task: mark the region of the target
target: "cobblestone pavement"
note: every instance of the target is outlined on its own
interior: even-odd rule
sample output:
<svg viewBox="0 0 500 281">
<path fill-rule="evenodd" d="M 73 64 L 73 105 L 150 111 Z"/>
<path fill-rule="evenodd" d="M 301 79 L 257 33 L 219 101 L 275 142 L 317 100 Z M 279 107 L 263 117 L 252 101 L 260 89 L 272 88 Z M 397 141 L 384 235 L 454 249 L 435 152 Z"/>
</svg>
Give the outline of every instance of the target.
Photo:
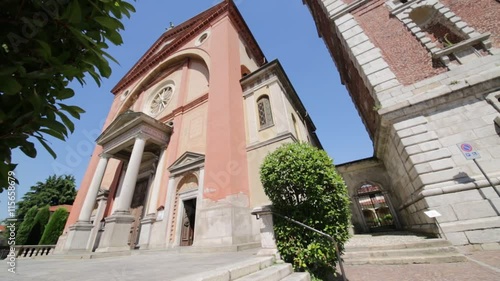
<svg viewBox="0 0 500 281">
<path fill-rule="evenodd" d="M 459 263 L 431 264 L 393 265 L 385 265 L 381 266 L 375 265 L 345 266 L 346 275 L 349 281 L 450 281 L 500 281 L 500 250 L 489 251 L 475 252 L 467 254 L 467 257 L 471 259 L 467 262 Z M 340 277 L 335 280 L 342 281 Z"/>
</svg>

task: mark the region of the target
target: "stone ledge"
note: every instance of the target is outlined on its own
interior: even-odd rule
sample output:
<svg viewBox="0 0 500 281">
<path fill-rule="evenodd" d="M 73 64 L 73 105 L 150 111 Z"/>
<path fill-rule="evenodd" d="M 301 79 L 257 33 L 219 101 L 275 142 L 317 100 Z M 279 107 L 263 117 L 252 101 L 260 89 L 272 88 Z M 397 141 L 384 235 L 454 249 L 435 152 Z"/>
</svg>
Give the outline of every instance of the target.
<svg viewBox="0 0 500 281">
<path fill-rule="evenodd" d="M 472 46 L 484 40 L 486 40 L 490 37 L 491 33 L 485 33 L 471 38 L 470 38 L 454 45 L 440 50 L 436 52 L 433 52 L 432 57 L 436 59 L 436 58 L 440 58 L 442 56 L 448 55 L 454 52 L 456 52 L 464 49 L 464 48 Z"/>
</svg>

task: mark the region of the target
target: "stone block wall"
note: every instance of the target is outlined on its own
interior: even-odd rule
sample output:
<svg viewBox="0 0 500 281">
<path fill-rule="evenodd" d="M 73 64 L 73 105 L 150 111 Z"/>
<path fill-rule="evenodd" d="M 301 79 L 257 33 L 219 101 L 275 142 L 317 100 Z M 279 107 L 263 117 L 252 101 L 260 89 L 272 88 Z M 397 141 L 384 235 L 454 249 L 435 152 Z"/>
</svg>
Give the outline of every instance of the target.
<svg viewBox="0 0 500 281">
<path fill-rule="evenodd" d="M 364 223 L 362 210 L 358 202 L 356 202 L 356 197 L 358 194 L 358 189 L 365 184 L 372 184 L 380 187 L 382 191 L 387 191 L 387 199 L 390 200 L 390 204 L 394 205 L 394 194 L 391 187 L 391 183 L 388 177 L 386 169 L 383 162 L 374 158 L 368 158 L 336 166 L 337 171 L 341 174 L 348 188 L 348 193 L 351 199 L 351 203 L 350 207 L 352 215 L 351 222 L 356 233 L 368 232 L 368 228 Z M 396 217 L 399 214 L 395 213 Z"/>
<path fill-rule="evenodd" d="M 471 142 L 483 156 L 478 161 L 497 186 L 500 182 L 500 128 L 493 120 L 500 117 L 500 95 L 493 94 L 500 90 L 500 20 L 500 3 L 495 0 L 464 1 L 460 0 L 410 0 L 405 4 L 392 0 L 365 1 L 331 0 L 305 0 L 315 20 L 319 32 L 331 54 L 364 122 L 374 141 L 375 157 L 383 161 L 386 170 L 393 202 L 403 225 L 416 230 L 435 233 L 439 231 L 434 220 L 427 217 L 423 211 L 434 209 L 443 214 L 437 220 L 450 241 L 457 245 L 491 243 L 500 243 L 499 197 L 489 185 L 475 164 L 463 157 L 457 145 L 462 142 Z M 457 64 L 455 54 L 462 55 L 464 51 L 458 42 L 455 51 L 438 47 L 409 16 L 412 10 L 425 5 L 433 8 L 448 25 L 465 37 L 466 52 L 474 45 L 477 51 L 476 55 L 465 54 Z M 368 113 L 366 102 L 373 98 L 373 109 Z M 442 58 L 443 54 L 452 60 L 451 64 Z"/>
<path fill-rule="evenodd" d="M 494 184 L 500 184 L 500 129 L 493 121 L 500 113 L 488 100 L 487 96 L 496 96 L 497 91 L 474 94 L 473 90 L 464 98 L 424 110 L 421 115 L 392 124 L 390 136 L 383 158 L 392 182 L 395 206 L 404 224 L 418 231 L 437 232 L 434 220 L 425 217 L 424 211 L 435 209 L 443 215 L 437 219 L 448 238 L 455 244 L 489 243 L 493 240 L 499 242 L 500 238 L 497 234 L 500 221 L 500 197 L 494 191 L 473 161 L 465 159 L 457 145 L 463 142 L 469 142 L 481 153 L 481 158 L 477 160 Z"/>
</svg>

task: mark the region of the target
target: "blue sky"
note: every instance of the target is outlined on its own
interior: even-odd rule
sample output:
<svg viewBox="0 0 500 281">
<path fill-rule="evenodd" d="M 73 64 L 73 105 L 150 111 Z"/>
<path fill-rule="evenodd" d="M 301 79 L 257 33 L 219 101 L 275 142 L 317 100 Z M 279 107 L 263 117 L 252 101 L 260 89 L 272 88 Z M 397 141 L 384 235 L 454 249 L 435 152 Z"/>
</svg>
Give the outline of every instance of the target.
<svg viewBox="0 0 500 281">
<path fill-rule="evenodd" d="M 373 156 L 372 144 L 345 88 L 340 82 L 337 70 L 321 38 L 319 38 L 311 15 L 307 7 L 303 5 L 301 0 L 234 0 L 268 60 L 279 59 L 317 127 L 317 133 L 324 148 L 337 164 Z M 65 103 L 78 105 L 87 111 L 80 120 L 75 120 L 76 130 L 65 143 L 54 139 L 51 144 L 58 156 L 55 160 L 42 148 L 38 147 L 38 155 L 36 159 L 28 158 L 18 150 L 13 152 L 13 161 L 19 164 L 15 172 L 20 182 L 17 188 L 18 199 L 38 181 L 43 181 L 52 174 L 73 174 L 79 187 L 95 144 L 94 141 L 100 132 L 113 98 L 110 90 L 159 37 L 171 23 L 179 24 L 214 5 L 220 1 L 208 0 L 196 0 L 170 1 L 142 1 L 132 2 L 138 11 L 129 19 L 124 21 L 125 29 L 122 33 L 124 44 L 117 47 L 111 47 L 108 52 L 121 63 L 112 66 L 113 72 L 110 78 L 104 81 L 99 89 L 89 78 L 88 84 L 83 87 L 76 83 L 72 84 L 76 92 L 76 97 Z M 6 191 L 0 194 L 0 218 L 7 217 Z"/>
</svg>

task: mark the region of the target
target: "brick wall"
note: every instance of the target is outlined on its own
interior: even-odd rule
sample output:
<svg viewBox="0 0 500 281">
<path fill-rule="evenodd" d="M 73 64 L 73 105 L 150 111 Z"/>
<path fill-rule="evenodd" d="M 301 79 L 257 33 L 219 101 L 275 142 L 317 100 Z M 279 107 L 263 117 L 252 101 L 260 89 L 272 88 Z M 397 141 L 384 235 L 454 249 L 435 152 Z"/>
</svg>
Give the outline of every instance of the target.
<svg viewBox="0 0 500 281">
<path fill-rule="evenodd" d="M 356 19 L 374 44 L 382 50 L 383 56 L 398 79 L 402 84 L 407 85 L 420 81 L 446 71 L 446 68 L 439 64 L 434 64 L 429 53 L 406 27 L 401 21 L 394 17 L 390 16 L 389 9 L 385 4 L 385 0 L 378 0 L 364 5 L 353 12 Z M 472 27 L 481 33 L 488 32 L 492 33 L 491 40 L 494 47 L 500 47 L 500 3 L 496 0 L 480 0 L 474 1 L 452 0 L 441 0 L 440 2 L 448 7 Z"/>
<path fill-rule="evenodd" d="M 347 52 L 344 48 L 337 33 L 330 24 L 330 21 L 328 17 L 324 12 L 323 7 L 316 1 L 306 1 L 316 22 L 318 30 L 328 48 L 338 70 L 343 84 L 345 84 L 356 107 L 361 116 L 369 135 L 373 138 L 375 134 L 378 120 L 378 116 L 374 110 L 375 102 L 369 91 L 366 87 L 360 74 L 355 67 Z"/>
<path fill-rule="evenodd" d="M 493 46 L 498 48 L 500 45 L 500 2 L 497 0 L 476 0 L 472 1 L 456 0 L 441 0 L 442 4 L 447 6 L 451 10 L 479 32 L 490 32 Z"/>
<path fill-rule="evenodd" d="M 383 56 L 398 79 L 405 86 L 446 71 L 446 68 L 440 66 L 434 67 L 429 53 L 398 18 L 391 17 L 387 6 L 384 5 L 385 0 L 379 0 L 372 3 L 368 4 L 357 10 L 353 14 L 368 36 L 375 46 L 381 49 Z"/>
</svg>

